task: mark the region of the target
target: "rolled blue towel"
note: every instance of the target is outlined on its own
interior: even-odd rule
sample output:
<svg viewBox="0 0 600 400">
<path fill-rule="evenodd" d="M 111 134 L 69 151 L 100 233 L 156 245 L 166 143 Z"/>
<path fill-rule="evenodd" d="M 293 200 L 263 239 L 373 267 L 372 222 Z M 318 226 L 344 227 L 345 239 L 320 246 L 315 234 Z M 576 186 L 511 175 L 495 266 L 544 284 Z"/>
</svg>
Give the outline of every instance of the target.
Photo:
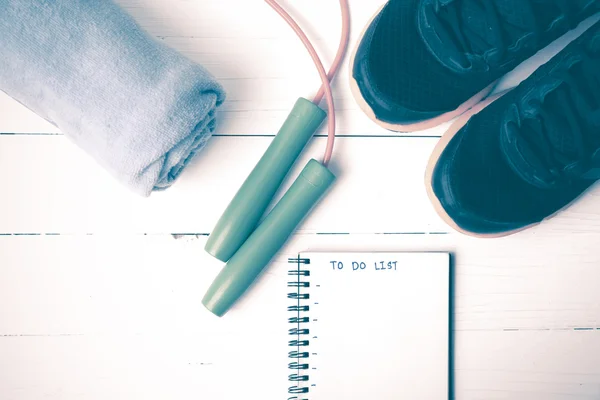
<svg viewBox="0 0 600 400">
<path fill-rule="evenodd" d="M 0 89 L 57 127 L 78 146 L 84 150 L 121 182 L 143 196 L 149 196 L 152 191 L 168 188 L 178 177 L 195 154 L 203 148 L 215 128 L 215 111 L 225 98 L 223 88 L 205 69 L 147 34 L 124 10 L 110 0 L 0 0 Z"/>
</svg>

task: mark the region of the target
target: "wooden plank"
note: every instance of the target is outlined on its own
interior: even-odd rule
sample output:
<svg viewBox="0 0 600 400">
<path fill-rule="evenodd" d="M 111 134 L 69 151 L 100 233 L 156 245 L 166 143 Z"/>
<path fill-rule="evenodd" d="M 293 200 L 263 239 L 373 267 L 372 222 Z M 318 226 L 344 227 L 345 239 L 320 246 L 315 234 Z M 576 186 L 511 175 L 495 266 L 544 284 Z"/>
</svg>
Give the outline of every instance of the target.
<svg viewBox="0 0 600 400">
<path fill-rule="evenodd" d="M 6 136 L 0 136 L 0 181 L 4 182 L 0 200 L 0 233 L 80 233 L 115 232 L 160 233 L 209 233 L 225 208 L 272 139 L 267 137 L 215 137 L 203 153 L 174 186 L 167 191 L 155 193 L 149 198 L 142 198 L 128 191 L 86 155 L 62 136 Z M 435 213 L 426 194 L 423 172 L 436 140 L 432 138 L 338 138 L 331 168 L 338 178 L 333 188 L 300 227 L 302 232 L 367 233 L 445 232 L 449 229 Z M 600 215 L 597 199 L 600 193 L 597 187 L 571 207 L 539 229 L 567 232 L 599 231 Z M 311 142 L 283 186 L 284 191 L 311 157 L 319 159 L 325 146 L 325 138 L 317 138 Z"/>
<path fill-rule="evenodd" d="M 295 235 L 285 246 L 269 269 L 265 279 L 287 280 L 287 267 L 283 261 L 303 250 L 404 251 L 450 251 L 454 253 L 456 282 L 455 305 L 456 330 L 463 331 L 498 330 L 523 331 L 539 329 L 557 331 L 600 327 L 600 302 L 596 289 L 599 273 L 600 255 L 594 251 L 599 233 L 564 234 L 531 231 L 512 237 L 488 241 L 451 234 L 441 235 L 326 235 L 304 234 Z M 73 333 L 107 329 L 120 329 L 104 320 L 102 326 L 93 325 L 82 312 L 63 323 L 52 314 L 53 309 L 63 309 L 63 314 L 75 313 L 80 305 L 93 306 L 95 301 L 83 299 L 90 290 L 114 292 L 132 307 L 147 307 L 132 297 L 125 281 L 142 280 L 159 302 L 197 303 L 197 292 L 203 292 L 222 265 L 202 250 L 207 237 L 192 235 L 132 235 L 116 234 L 9 236 L 0 237 L 0 252 L 3 256 L 2 270 L 6 277 L 1 282 L 18 282 L 7 278 L 13 274 L 19 275 L 18 285 L 5 286 L 1 294 L 3 304 L 11 308 L 9 298 L 18 298 L 27 303 L 21 304 L 18 315 L 34 315 L 44 306 L 44 312 L 22 325 L 18 324 L 21 318 L 0 319 L 0 329 L 9 329 L 14 333 L 39 333 L 42 327 L 55 326 L 54 330 L 45 333 Z M 52 300 L 57 291 L 64 291 L 64 296 L 79 296 L 79 302 Z M 110 274 L 123 274 L 115 281 L 96 278 L 94 274 Z M 179 287 L 179 294 L 159 291 L 158 286 Z M 63 283 L 47 285 L 49 279 L 60 279 Z M 32 286 L 28 296 L 19 285 Z M 170 309 L 155 305 L 156 309 L 169 314 Z M 131 308 L 130 314 L 138 314 L 139 310 Z M 170 323 L 163 326 L 176 325 L 176 321 L 169 319 Z M 270 318 L 262 313 L 253 317 Z M 195 313 L 191 308 L 182 313 Z M 198 324 L 198 332 L 202 332 L 202 324 Z M 180 294 L 192 297 L 179 298 Z M 179 314 L 168 318 L 180 318 Z M 147 328 L 159 329 L 153 325 Z"/>
<path fill-rule="evenodd" d="M 477 400 L 522 400 L 539 399 L 564 400 L 577 399 L 594 400 L 600 397 L 600 367 L 597 361 L 600 351 L 600 330 L 579 332 L 531 331 L 509 332 L 472 332 L 460 333 L 456 335 L 455 387 L 456 399 Z"/>
<path fill-rule="evenodd" d="M 179 232 L 208 233 L 272 139 L 263 137 L 214 137 L 197 162 L 188 169 L 176 185 L 164 192 L 155 193 L 148 199 L 132 194 L 108 175 L 82 152 L 61 136 L 0 136 L 0 176 L 4 183 L 3 195 L 0 199 L 0 224 L 3 233 L 58 232 L 106 232 L 175 233 Z M 336 155 L 331 167 L 338 177 L 335 187 L 302 227 L 303 231 L 344 232 L 436 231 L 444 229 L 430 207 L 425 194 L 422 176 L 412 171 L 424 171 L 426 160 L 435 140 L 395 138 L 376 140 L 365 138 L 337 138 L 335 151 Z M 311 143 L 286 182 L 286 189 L 311 157 L 321 159 L 326 139 L 318 138 Z M 386 218 L 379 218 L 383 209 L 388 213 Z"/>
<path fill-rule="evenodd" d="M 218 111 L 215 135 L 275 136 L 291 110 L 297 98 L 302 97 L 310 98 L 309 94 L 294 89 L 291 85 L 308 85 L 302 79 L 282 78 L 258 78 L 254 79 L 231 79 L 221 81 L 228 91 L 228 99 Z M 0 91 L 0 134 L 62 134 L 61 131 Z M 408 134 L 390 132 L 379 127 L 375 124 L 359 110 L 349 92 L 345 96 L 336 99 L 337 135 L 366 136 L 384 135 L 389 136 L 413 136 Z M 419 132 L 418 136 L 439 136 L 449 127 L 448 123 L 435 128 Z M 326 136 L 328 127 L 324 123 L 315 134 L 319 136 Z"/>
<path fill-rule="evenodd" d="M 207 312 L 200 302 L 202 294 L 218 270 L 219 264 L 205 255 L 197 244 L 167 237 L 75 237 L 1 238 L 0 243 L 2 258 L 0 269 L 1 326 L 0 331 L 0 398 L 5 399 L 30 399 L 44 397 L 53 399 L 184 398 L 203 396 L 219 399 L 241 398 L 246 391 L 260 392 L 271 398 L 287 392 L 287 332 L 285 300 L 288 288 L 282 279 L 265 276 L 256 296 L 246 302 L 251 312 L 232 312 L 227 319 L 220 320 Z M 266 388 L 260 376 L 273 381 Z M 254 373 L 248 371 L 258 363 L 262 367 Z M 235 378 L 236 385 L 231 385 L 227 378 Z"/>
<path fill-rule="evenodd" d="M 454 354 L 456 399 L 596 399 L 600 392 L 600 319 L 600 309 L 595 282 L 600 278 L 600 255 L 592 250 L 599 234 L 562 235 L 529 233 L 523 236 L 491 241 L 474 240 L 457 235 L 297 235 L 281 252 L 252 289 L 225 318 L 217 319 L 204 310 L 200 298 L 221 265 L 202 251 L 206 237 L 159 235 L 100 235 L 12 236 L 0 237 L 0 389 L 3 399 L 55 398 L 70 399 L 195 397 L 208 395 L 218 399 L 231 399 L 251 391 L 274 399 L 286 391 L 287 340 L 286 305 L 287 258 L 302 250 L 411 251 L 422 250 L 453 251 L 456 255 Z"/>
<path fill-rule="evenodd" d="M 150 33 L 205 67 L 223 84 L 229 95 L 220 112 L 217 134 L 274 135 L 278 130 L 296 98 L 302 96 L 310 98 L 320 85 L 320 80 L 303 46 L 285 23 L 263 2 L 256 3 L 245 0 L 228 0 L 228 7 L 221 7 L 210 1 L 173 0 L 168 5 L 158 0 L 121 0 L 120 2 Z M 338 3 L 308 0 L 298 4 L 283 2 L 306 28 L 327 66 L 333 58 L 337 48 L 340 27 Z M 338 133 L 344 135 L 390 135 L 391 133 L 372 123 L 358 107 L 349 89 L 349 65 L 345 63 L 335 83 L 336 108 L 339 114 Z M 0 132 L 13 133 L 60 133 L 57 129 L 2 93 L 0 93 Z M 577 30 L 558 41 L 552 46 L 507 75 L 499 85 L 498 90 L 509 88 L 527 76 L 540 64 L 546 61 L 593 22 L 589 20 Z M 351 48 L 355 45 L 364 26 L 384 0 L 356 2 L 352 4 L 352 29 Z M 427 136 L 438 136 L 448 127 L 445 125 L 418 133 Z M 326 130 L 324 125 L 318 133 L 323 135 Z"/>
</svg>

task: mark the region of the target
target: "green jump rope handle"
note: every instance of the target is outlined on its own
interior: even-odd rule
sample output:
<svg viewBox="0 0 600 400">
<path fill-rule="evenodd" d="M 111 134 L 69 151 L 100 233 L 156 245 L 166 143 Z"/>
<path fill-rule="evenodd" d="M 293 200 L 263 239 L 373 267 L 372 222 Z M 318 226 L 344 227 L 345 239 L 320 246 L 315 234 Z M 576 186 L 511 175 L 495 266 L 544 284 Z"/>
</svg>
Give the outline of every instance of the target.
<svg viewBox="0 0 600 400">
<path fill-rule="evenodd" d="M 334 182 L 335 176 L 323 165 L 313 159 L 308 162 L 302 172 L 283 197 L 229 261 L 209 288 L 202 301 L 203 305 L 210 311 L 221 318 L 230 308 L 248 289 L 274 256 L 281 248 L 299 224 Z"/>
<path fill-rule="evenodd" d="M 299 98 L 294 107 L 281 129 L 228 206 L 213 230 L 205 246 L 207 252 L 223 262 L 228 261 L 252 233 L 291 168 L 306 145 L 326 117 L 326 112 L 316 105 L 303 98 Z"/>
</svg>

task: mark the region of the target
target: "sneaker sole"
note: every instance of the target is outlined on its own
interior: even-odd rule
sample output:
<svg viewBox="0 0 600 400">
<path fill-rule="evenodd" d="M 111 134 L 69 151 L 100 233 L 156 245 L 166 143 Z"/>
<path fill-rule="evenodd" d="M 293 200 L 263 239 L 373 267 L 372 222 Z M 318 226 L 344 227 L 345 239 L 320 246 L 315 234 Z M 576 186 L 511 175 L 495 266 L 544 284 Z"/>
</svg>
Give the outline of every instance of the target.
<svg viewBox="0 0 600 400">
<path fill-rule="evenodd" d="M 376 116 L 373 110 L 363 97 L 358 84 L 352 73 L 356 55 L 359 48 L 368 29 L 385 6 L 385 4 L 383 4 L 364 27 L 351 55 L 350 62 L 350 85 L 352 94 L 360 108 L 370 119 L 378 125 L 388 130 L 398 132 L 413 132 L 433 128 L 449 121 L 463 114 L 479 103 L 489 95 L 495 87 L 498 81 L 494 82 L 475 95 L 453 111 L 448 112 L 431 119 L 409 124 L 394 124 L 379 120 Z"/>
</svg>

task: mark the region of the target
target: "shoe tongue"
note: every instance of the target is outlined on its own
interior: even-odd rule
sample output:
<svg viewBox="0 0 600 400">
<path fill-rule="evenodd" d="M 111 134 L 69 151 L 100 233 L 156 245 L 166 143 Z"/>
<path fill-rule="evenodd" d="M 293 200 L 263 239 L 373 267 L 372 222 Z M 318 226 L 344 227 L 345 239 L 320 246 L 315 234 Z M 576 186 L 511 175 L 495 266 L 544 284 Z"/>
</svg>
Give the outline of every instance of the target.
<svg viewBox="0 0 600 400">
<path fill-rule="evenodd" d="M 505 0 L 501 1 L 493 0 L 453 0 L 460 9 L 461 21 L 467 31 L 467 38 L 476 54 L 482 54 L 496 46 L 500 37 L 505 48 L 512 46 L 526 34 L 533 31 L 537 25 L 546 28 L 556 19 L 557 13 L 552 4 L 547 1 L 541 0 L 528 1 L 520 0 Z M 499 23 L 500 31 L 493 24 Z M 484 1 L 490 3 L 487 9 Z M 496 20 L 494 9 L 497 13 L 498 20 Z"/>
<path fill-rule="evenodd" d="M 523 128 L 524 137 L 533 138 L 529 140 L 547 141 L 547 144 L 550 145 L 553 151 L 563 156 L 567 159 L 575 159 L 577 156 L 577 149 L 574 136 L 570 133 L 571 129 L 566 119 L 559 115 L 553 124 L 544 123 L 543 126 L 539 119 L 530 119 L 525 121 Z M 544 132 L 547 137 L 539 137 L 539 132 Z M 540 145 L 537 143 L 536 148 Z"/>
<path fill-rule="evenodd" d="M 562 111 L 563 104 L 559 98 L 561 89 L 565 91 L 565 87 L 559 87 L 546 94 L 544 101 L 544 108 L 546 113 L 551 114 L 555 117 L 551 122 L 547 121 L 541 122 L 540 118 L 527 118 L 523 120 L 520 134 L 524 139 L 517 142 L 520 153 L 542 178 L 551 171 L 546 171 L 547 167 L 542 148 L 550 146 L 553 158 L 559 161 L 563 169 L 574 174 L 586 172 L 578 169 L 589 168 L 589 165 L 581 163 L 581 145 L 579 141 L 583 140 L 585 148 L 600 149 L 600 135 L 588 135 L 584 137 L 578 137 L 569 121 L 566 113 Z M 536 114 L 536 110 L 531 110 L 532 114 Z M 545 177 L 551 179 L 550 174 Z M 590 120 L 594 120 L 593 114 Z"/>
<path fill-rule="evenodd" d="M 598 116 L 599 111 L 589 112 L 577 111 L 577 101 L 573 96 L 581 96 L 581 94 L 573 94 L 564 83 L 548 93 L 547 93 L 543 101 L 545 110 L 555 116 L 556 120 L 551 123 L 546 123 L 545 130 L 549 142 L 554 149 L 565 156 L 575 158 L 579 156 L 579 150 L 578 141 L 583 139 L 585 147 L 596 148 L 600 148 L 600 135 L 589 134 L 591 126 L 600 126 L 600 120 Z M 579 122 L 589 127 L 581 126 L 582 132 L 579 133 L 573 132 L 574 127 L 569 121 L 567 112 L 565 112 L 565 103 L 569 103 L 575 109 L 574 113 L 585 114 L 578 116 L 573 116 L 573 118 L 584 118 Z M 584 135 L 580 138 L 576 135 Z M 566 94 L 571 92 L 571 96 Z"/>
</svg>

